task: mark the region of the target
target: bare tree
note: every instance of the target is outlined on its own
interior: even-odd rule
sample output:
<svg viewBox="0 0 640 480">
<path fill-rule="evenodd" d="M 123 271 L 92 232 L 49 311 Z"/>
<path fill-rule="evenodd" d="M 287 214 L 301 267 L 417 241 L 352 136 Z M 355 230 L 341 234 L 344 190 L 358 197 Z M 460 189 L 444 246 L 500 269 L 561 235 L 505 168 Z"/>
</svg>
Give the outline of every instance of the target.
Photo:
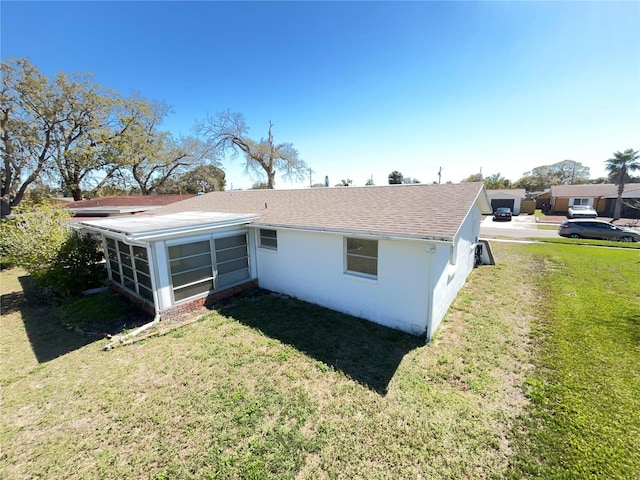
<svg viewBox="0 0 640 480">
<path fill-rule="evenodd" d="M 228 154 L 234 159 L 241 151 L 245 159 L 245 173 L 252 177 L 256 174 L 259 178 L 266 174 L 268 188 L 273 189 L 275 185 L 275 175 L 278 170 L 284 179 L 300 181 L 304 179 L 308 168 L 305 162 L 299 158 L 299 153 L 291 143 L 275 143 L 272 131 L 273 123 L 269 121 L 268 137 L 257 142 L 247 137 L 248 128 L 244 116 L 240 113 L 225 111 L 218 114 L 214 117 L 208 116 L 206 120 L 196 125 L 196 132 L 210 143 L 221 158 Z"/>
</svg>

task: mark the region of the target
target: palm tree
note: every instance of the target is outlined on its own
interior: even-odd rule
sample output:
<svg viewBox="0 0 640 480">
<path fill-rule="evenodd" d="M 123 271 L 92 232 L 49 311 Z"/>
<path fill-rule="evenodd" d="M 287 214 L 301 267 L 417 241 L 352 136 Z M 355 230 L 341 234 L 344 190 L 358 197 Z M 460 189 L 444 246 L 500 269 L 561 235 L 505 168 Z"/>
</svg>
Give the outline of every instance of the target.
<svg viewBox="0 0 640 480">
<path fill-rule="evenodd" d="M 609 173 L 609 177 L 618 187 L 618 192 L 612 221 L 619 219 L 621 215 L 622 205 L 622 197 L 625 185 L 629 180 L 629 173 L 640 169 L 640 163 L 638 160 L 640 157 L 639 152 L 632 149 L 628 149 L 623 152 L 618 151 L 614 153 L 614 157 L 606 160 L 606 169 Z"/>
</svg>

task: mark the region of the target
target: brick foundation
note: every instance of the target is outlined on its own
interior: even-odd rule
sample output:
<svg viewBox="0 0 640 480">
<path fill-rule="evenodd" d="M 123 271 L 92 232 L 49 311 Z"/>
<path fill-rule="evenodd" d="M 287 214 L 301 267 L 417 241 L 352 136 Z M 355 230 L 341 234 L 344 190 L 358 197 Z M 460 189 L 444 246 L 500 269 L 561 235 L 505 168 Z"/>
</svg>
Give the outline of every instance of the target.
<svg viewBox="0 0 640 480">
<path fill-rule="evenodd" d="M 127 300 L 136 305 L 137 307 L 153 316 L 155 315 L 155 310 L 154 306 L 139 298 L 127 290 L 123 288 L 118 284 L 114 283 L 110 283 L 110 288 L 117 293 L 127 298 Z"/>
<path fill-rule="evenodd" d="M 162 320 L 175 320 L 186 314 L 205 308 L 211 308 L 216 302 L 233 296 L 244 291 L 257 288 L 258 286 L 258 280 L 254 279 L 224 290 L 210 294 L 210 295 L 177 305 L 161 312 L 160 316 Z M 109 287 L 119 294 L 125 297 L 142 310 L 152 315 L 155 315 L 154 306 L 139 298 L 117 284 L 113 283 Z"/>
<path fill-rule="evenodd" d="M 174 320 L 186 314 L 205 308 L 211 308 L 217 301 L 225 299 L 247 290 L 253 289 L 258 287 L 258 280 L 255 279 L 218 292 L 212 293 L 206 297 L 200 298 L 174 306 L 161 312 L 161 321 Z"/>
</svg>

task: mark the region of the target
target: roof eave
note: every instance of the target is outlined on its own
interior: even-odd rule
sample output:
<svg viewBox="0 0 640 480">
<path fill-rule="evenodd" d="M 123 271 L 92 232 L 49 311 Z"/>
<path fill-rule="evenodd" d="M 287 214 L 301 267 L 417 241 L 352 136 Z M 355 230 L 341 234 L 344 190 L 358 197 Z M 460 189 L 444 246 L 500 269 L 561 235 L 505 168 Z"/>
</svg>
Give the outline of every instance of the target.
<svg viewBox="0 0 640 480">
<path fill-rule="evenodd" d="M 325 233 L 344 235 L 352 235 L 364 237 L 374 237 L 380 239 L 415 241 L 425 241 L 433 243 L 452 244 L 454 238 L 445 235 L 441 236 L 436 236 L 412 234 L 403 234 L 395 232 L 381 232 L 351 229 L 338 229 L 325 227 L 295 226 L 284 224 L 261 222 L 253 222 L 251 226 L 257 227 L 274 228 L 306 232 Z"/>
<path fill-rule="evenodd" d="M 133 233 L 106 227 L 102 227 L 82 222 L 76 224 L 87 230 L 97 233 L 109 233 L 129 242 L 148 242 L 172 237 L 181 236 L 185 234 L 195 234 L 217 229 L 245 225 L 249 224 L 260 216 L 256 215 L 254 216 L 226 221 L 211 222 L 198 225 L 193 225 L 171 228 L 153 230 L 145 232 Z"/>
</svg>

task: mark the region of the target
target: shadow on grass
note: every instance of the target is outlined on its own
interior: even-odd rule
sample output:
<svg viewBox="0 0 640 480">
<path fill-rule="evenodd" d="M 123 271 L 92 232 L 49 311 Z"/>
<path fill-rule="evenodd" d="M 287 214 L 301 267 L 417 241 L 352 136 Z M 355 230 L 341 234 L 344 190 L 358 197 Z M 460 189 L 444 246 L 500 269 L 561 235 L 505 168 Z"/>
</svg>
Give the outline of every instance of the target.
<svg viewBox="0 0 640 480">
<path fill-rule="evenodd" d="M 2 296 L 3 313 L 9 313 L 4 310 L 6 296 L 10 297 L 11 307 L 14 312 L 20 310 L 27 335 L 33 351 L 39 363 L 45 363 L 75 350 L 83 347 L 96 340 L 96 338 L 81 335 L 65 328 L 58 319 L 54 302 L 39 294 L 38 290 L 32 283 L 30 277 L 22 275 L 19 279 L 22 289 L 22 293 L 14 293 Z"/>
<path fill-rule="evenodd" d="M 382 395 L 386 394 L 388 386 L 404 356 L 412 350 L 425 344 L 425 337 L 418 337 L 304 302 L 292 299 L 284 299 L 270 294 L 257 298 L 236 303 L 228 310 L 228 314 L 237 321 L 282 342 L 335 369 L 341 371 L 352 379 Z"/>
<path fill-rule="evenodd" d="M 1 299 L 3 314 L 20 311 L 27 335 L 33 351 L 39 363 L 48 362 L 103 338 L 107 334 L 120 333 L 125 328 L 132 328 L 151 321 L 151 317 L 131 304 L 119 310 L 108 304 L 102 304 L 100 296 L 73 298 L 66 304 L 67 308 L 61 307 L 55 299 L 42 294 L 42 291 L 35 287 L 28 276 L 19 277 L 23 292 L 3 295 Z M 79 318 L 84 321 L 82 326 L 87 326 L 86 331 L 93 331 L 98 334 L 86 335 L 77 332 L 72 328 L 66 328 L 64 324 L 77 323 Z M 68 305 L 76 307 L 74 312 Z M 102 306 L 104 311 L 96 312 Z M 99 317 L 99 322 L 91 322 Z M 73 318 L 63 318 L 72 316 L 69 312 L 73 313 Z"/>
</svg>

